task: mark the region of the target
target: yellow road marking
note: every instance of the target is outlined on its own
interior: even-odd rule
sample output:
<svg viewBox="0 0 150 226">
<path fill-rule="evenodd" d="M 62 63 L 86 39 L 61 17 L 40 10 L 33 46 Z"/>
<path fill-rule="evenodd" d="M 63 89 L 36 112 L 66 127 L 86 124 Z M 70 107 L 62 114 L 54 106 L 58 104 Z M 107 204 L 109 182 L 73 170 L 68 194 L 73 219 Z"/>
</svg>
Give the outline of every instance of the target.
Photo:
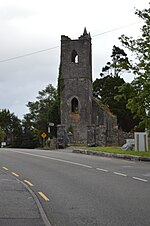
<svg viewBox="0 0 150 226">
<path fill-rule="evenodd" d="M 50 201 L 49 200 L 46 196 L 46 195 L 41 192 L 38 192 L 41 197 L 46 201 Z"/>
<path fill-rule="evenodd" d="M 19 177 L 19 175 L 14 172 L 12 172 L 13 175 L 17 177 Z"/>
<path fill-rule="evenodd" d="M 5 170 L 8 171 L 8 168 L 4 167 L 1 167 Z"/>
<path fill-rule="evenodd" d="M 23 181 L 29 185 L 29 186 L 33 186 L 33 184 L 27 180 L 25 180 Z"/>
</svg>

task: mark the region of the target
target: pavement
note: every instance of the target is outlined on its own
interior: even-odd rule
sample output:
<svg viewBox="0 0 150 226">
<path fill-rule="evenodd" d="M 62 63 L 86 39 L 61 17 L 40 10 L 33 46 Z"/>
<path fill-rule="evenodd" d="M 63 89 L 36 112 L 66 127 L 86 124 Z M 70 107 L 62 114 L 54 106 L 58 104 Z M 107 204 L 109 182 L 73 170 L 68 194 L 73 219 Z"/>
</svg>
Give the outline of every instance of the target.
<svg viewBox="0 0 150 226">
<path fill-rule="evenodd" d="M 47 219 L 41 205 L 38 200 L 30 189 L 25 184 L 14 177 L 2 171 L 0 171 L 0 226 L 46 226 L 51 225 L 47 221 Z"/>
</svg>

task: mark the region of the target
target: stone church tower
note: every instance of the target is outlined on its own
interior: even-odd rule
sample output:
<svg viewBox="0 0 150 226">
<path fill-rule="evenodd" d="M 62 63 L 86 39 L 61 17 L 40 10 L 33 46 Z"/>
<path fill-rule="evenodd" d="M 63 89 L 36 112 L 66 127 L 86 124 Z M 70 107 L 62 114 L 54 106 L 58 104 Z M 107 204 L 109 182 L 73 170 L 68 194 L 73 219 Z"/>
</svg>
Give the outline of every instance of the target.
<svg viewBox="0 0 150 226">
<path fill-rule="evenodd" d="M 62 35 L 61 38 L 61 102 L 60 106 L 61 114 L 61 125 L 58 125 L 57 132 L 57 138 L 60 139 L 60 138 L 64 139 L 68 131 L 71 131 L 73 135 L 72 140 L 73 143 L 94 143 L 101 145 L 105 145 L 106 140 L 110 140 L 109 133 L 108 129 L 111 130 L 110 128 L 114 125 L 114 121 L 110 115 L 106 113 L 98 103 L 94 99 L 92 92 L 92 58 L 91 37 L 89 33 L 88 34 L 85 27 L 83 34 L 77 40 L 72 40 L 67 36 Z M 108 135 L 109 139 L 105 139 Z"/>
<path fill-rule="evenodd" d="M 63 87 L 61 95 L 61 124 L 65 126 L 67 130 L 72 128 L 74 141 L 86 142 L 87 138 L 87 126 L 91 124 L 92 110 L 92 75 L 91 40 L 90 34 L 88 34 L 85 28 L 83 35 L 79 37 L 80 38 L 76 40 L 72 40 L 65 36 L 61 36 L 61 67 L 62 73 Z"/>
</svg>

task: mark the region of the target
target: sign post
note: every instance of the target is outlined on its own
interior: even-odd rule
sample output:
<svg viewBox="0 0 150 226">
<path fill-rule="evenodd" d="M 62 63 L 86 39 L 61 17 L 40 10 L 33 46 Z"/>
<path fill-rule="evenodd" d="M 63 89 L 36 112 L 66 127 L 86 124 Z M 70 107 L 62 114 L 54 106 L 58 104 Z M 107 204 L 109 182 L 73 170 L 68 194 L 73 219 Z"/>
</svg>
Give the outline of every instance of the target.
<svg viewBox="0 0 150 226">
<path fill-rule="evenodd" d="M 50 122 L 49 121 L 48 128 L 48 137 L 49 147 L 50 145 L 50 139 L 51 127 L 55 126 L 54 125 L 54 123 Z"/>
<path fill-rule="evenodd" d="M 54 123 L 50 122 L 48 126 L 48 133 L 50 137 L 50 130 L 51 132 L 50 127 L 52 127 L 54 126 Z"/>
<path fill-rule="evenodd" d="M 43 132 L 41 135 L 41 136 L 43 139 L 43 148 L 45 144 L 45 139 L 47 136 L 47 134 Z"/>
</svg>

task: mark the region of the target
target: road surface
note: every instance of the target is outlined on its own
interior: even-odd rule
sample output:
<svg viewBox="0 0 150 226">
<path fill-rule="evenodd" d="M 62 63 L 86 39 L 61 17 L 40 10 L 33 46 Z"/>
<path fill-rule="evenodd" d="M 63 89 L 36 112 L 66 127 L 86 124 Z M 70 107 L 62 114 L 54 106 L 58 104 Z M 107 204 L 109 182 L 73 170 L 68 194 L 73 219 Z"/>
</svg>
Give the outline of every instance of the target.
<svg viewBox="0 0 150 226">
<path fill-rule="evenodd" d="M 4 149 L 0 149 L 0 169 L 12 175 L 27 184 L 37 196 L 40 201 L 51 224 L 55 226 L 150 226 L 150 166 L 148 162 L 136 162 L 117 159 L 108 158 L 83 155 L 64 151 L 35 150 L 23 149 Z"/>
</svg>

